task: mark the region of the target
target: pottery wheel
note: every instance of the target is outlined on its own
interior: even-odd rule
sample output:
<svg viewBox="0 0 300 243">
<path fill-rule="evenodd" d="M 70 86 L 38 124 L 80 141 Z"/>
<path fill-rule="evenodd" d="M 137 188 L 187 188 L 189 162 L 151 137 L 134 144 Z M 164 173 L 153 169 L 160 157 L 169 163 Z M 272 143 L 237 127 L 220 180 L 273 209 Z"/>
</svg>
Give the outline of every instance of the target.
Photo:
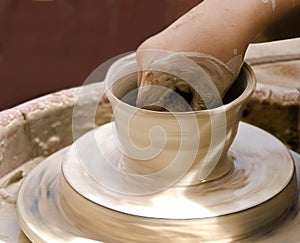
<svg viewBox="0 0 300 243">
<path fill-rule="evenodd" d="M 234 164 L 234 170 L 222 178 L 214 181 L 189 187 L 175 186 L 159 192 L 148 195 L 128 195 L 115 192 L 100 184 L 98 179 L 102 176 L 107 176 L 107 172 L 99 171 L 97 165 L 102 158 L 95 158 L 91 155 L 89 163 L 83 163 L 79 160 L 75 144 L 51 156 L 34 169 L 24 182 L 19 193 L 17 208 L 20 225 L 25 234 L 34 242 L 74 241 L 85 242 L 95 241 L 114 242 L 195 242 L 220 240 L 227 242 L 264 234 L 284 219 L 295 202 L 297 182 L 293 158 L 283 144 L 271 135 L 260 129 L 244 123 L 240 123 L 237 136 L 229 152 Z M 102 146 L 104 152 L 111 155 L 113 167 L 121 163 L 122 157 L 112 143 L 111 123 L 95 129 L 98 145 Z M 91 145 L 88 138 L 85 143 L 87 154 Z M 89 137 L 90 132 L 78 140 L 82 141 Z"/>
</svg>

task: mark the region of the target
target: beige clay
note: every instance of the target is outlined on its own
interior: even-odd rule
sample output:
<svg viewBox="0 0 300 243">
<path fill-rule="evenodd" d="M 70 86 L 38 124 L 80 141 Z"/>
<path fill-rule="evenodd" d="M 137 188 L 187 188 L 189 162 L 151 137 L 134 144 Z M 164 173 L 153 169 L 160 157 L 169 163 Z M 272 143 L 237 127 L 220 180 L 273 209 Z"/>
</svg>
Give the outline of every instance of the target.
<svg viewBox="0 0 300 243">
<path fill-rule="evenodd" d="M 208 131 L 212 133 L 217 130 L 227 128 L 229 144 L 223 148 L 213 147 L 213 151 L 224 150 L 224 157 L 220 156 L 220 165 L 230 161 L 232 166 L 224 173 L 220 173 L 220 167 L 216 166 L 216 160 L 208 160 L 206 164 L 201 164 L 201 160 L 192 161 L 191 170 L 183 171 L 185 160 L 180 161 L 170 175 L 178 176 L 177 172 L 184 172 L 178 181 L 166 187 L 154 187 L 155 191 L 145 191 L 143 186 L 159 185 L 166 180 L 162 177 L 158 184 L 150 180 L 143 185 L 153 174 L 157 180 L 159 172 L 170 172 L 169 162 L 164 169 L 158 164 L 145 163 L 147 170 L 134 170 L 145 155 L 152 156 L 153 149 L 149 151 L 143 149 L 144 137 L 134 136 L 143 130 L 145 122 L 136 124 L 131 119 L 146 119 L 162 126 L 167 131 L 166 142 L 171 144 L 157 152 L 166 152 L 171 145 L 175 134 L 168 134 L 168 129 L 176 127 L 172 121 L 166 126 L 163 121 L 171 119 L 172 114 L 138 109 L 119 100 L 127 91 L 123 88 L 134 87 L 135 81 L 126 71 L 134 71 L 136 66 L 128 66 L 122 71 L 123 64 L 129 63 L 132 56 L 125 58 L 112 66 L 106 83 L 110 88 L 107 93 L 112 104 L 115 116 L 115 122 L 106 124 L 84 135 L 68 149 L 55 154 L 36 167 L 23 183 L 18 198 L 18 212 L 20 225 L 25 233 L 34 241 L 70 241 L 91 242 L 96 241 L 113 242 L 157 242 L 164 241 L 181 242 L 185 240 L 192 242 L 220 240 L 224 242 L 239 241 L 245 238 L 258 241 L 258 237 L 273 237 L 264 235 L 282 220 L 293 208 L 297 183 L 294 162 L 288 150 L 276 139 L 262 130 L 243 123 L 238 124 L 240 108 L 254 90 L 255 82 L 248 67 L 244 67 L 238 83 L 243 90 L 234 100 L 220 108 L 205 111 L 181 113 L 174 113 L 175 118 L 183 118 L 181 125 L 189 124 L 189 120 L 209 119 L 209 112 L 213 116 L 224 112 L 227 118 L 226 123 L 218 123 L 219 127 Z M 139 145 L 133 149 L 140 149 L 139 154 L 131 153 L 130 147 L 125 147 L 130 141 L 126 135 L 126 129 L 131 130 L 131 142 Z M 128 86 L 118 85 L 123 71 L 126 75 L 122 82 L 130 82 Z M 182 156 L 191 152 L 183 149 L 177 152 Z M 208 152 L 198 154 L 199 158 L 204 158 Z M 210 178 L 215 168 L 218 172 L 215 177 Z M 211 145 L 199 142 L 205 149 Z M 171 155 L 175 152 L 171 150 L 163 156 Z M 123 121 L 130 126 L 122 127 Z M 186 127 L 194 131 L 196 127 Z M 236 134 L 235 142 L 230 146 Z M 205 171 L 205 177 L 199 176 Z M 160 144 L 158 140 L 153 145 Z M 205 135 L 204 142 L 209 136 Z"/>
</svg>

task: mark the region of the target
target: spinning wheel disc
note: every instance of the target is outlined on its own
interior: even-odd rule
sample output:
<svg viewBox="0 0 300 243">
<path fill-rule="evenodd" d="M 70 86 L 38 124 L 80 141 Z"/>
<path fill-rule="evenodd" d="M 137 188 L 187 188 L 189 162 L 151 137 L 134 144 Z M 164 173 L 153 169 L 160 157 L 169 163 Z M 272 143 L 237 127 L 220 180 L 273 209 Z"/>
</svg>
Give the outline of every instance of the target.
<svg viewBox="0 0 300 243">
<path fill-rule="evenodd" d="M 81 242 L 93 240 L 126 242 L 139 241 L 154 241 L 171 239 L 180 241 L 190 239 L 196 241 L 226 240 L 230 241 L 247 237 L 264 229 L 268 229 L 284 217 L 294 202 L 296 187 L 296 181 L 294 162 L 288 150 L 279 141 L 269 134 L 257 128 L 241 122 L 237 136 L 230 150 L 234 165 L 234 170 L 219 180 L 188 187 L 173 187 L 158 193 L 142 196 L 130 196 L 113 192 L 100 185 L 97 181 L 98 172 L 88 167 L 84 168 L 76 156 L 73 144 L 67 153 L 63 150 L 51 156 L 34 169 L 24 182 L 20 190 L 18 201 L 18 214 L 21 227 L 31 240 L 58 241 L 77 239 Z M 97 138 L 103 138 L 102 141 L 108 142 L 111 126 L 108 124 L 96 129 Z M 113 146 L 106 146 L 113 151 L 106 151 L 111 154 L 114 150 Z M 114 154 L 120 159 L 122 155 Z"/>
</svg>

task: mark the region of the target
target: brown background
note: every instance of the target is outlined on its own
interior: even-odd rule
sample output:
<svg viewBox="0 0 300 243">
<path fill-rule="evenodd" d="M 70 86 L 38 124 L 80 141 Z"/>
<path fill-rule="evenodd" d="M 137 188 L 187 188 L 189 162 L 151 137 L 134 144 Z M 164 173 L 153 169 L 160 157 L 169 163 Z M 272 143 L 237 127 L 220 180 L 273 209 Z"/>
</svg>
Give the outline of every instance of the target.
<svg viewBox="0 0 300 243">
<path fill-rule="evenodd" d="M 1 83 L 0 94 L 0 110 L 14 106 L 20 103 L 47 93 L 70 87 L 81 85 L 90 72 L 106 60 L 124 52 L 135 50 L 138 45 L 145 39 L 161 30 L 189 9 L 195 5 L 201 0 L 54 0 L 50 1 L 44 0 L 0 0 L 0 79 Z"/>
</svg>

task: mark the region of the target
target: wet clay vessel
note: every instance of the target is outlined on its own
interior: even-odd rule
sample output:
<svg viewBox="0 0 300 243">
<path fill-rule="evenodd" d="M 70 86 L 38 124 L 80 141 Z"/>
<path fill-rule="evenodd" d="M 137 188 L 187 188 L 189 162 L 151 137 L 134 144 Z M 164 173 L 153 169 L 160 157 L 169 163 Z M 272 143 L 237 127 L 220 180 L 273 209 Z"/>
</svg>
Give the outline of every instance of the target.
<svg viewBox="0 0 300 243">
<path fill-rule="evenodd" d="M 203 242 L 216 241 L 229 242 L 246 238 L 258 239 L 276 226 L 288 215 L 296 201 L 297 180 L 293 158 L 290 153 L 280 141 L 262 130 L 244 123 L 239 123 L 241 109 L 255 88 L 255 79 L 250 68 L 246 64 L 242 69 L 241 74 L 229 91 L 222 107 L 205 111 L 181 113 L 162 113 L 142 110 L 133 106 L 134 94 L 123 100 L 124 96 L 135 89 L 136 69 L 134 54 L 121 59 L 111 67 L 107 75 L 107 94 L 112 104 L 114 113 L 114 121 L 101 126 L 83 135 L 70 147 L 54 154 L 37 166 L 25 180 L 19 192 L 17 208 L 20 225 L 25 234 L 34 242 L 74 241 L 87 242 L 99 241 L 108 242 Z"/>
</svg>

